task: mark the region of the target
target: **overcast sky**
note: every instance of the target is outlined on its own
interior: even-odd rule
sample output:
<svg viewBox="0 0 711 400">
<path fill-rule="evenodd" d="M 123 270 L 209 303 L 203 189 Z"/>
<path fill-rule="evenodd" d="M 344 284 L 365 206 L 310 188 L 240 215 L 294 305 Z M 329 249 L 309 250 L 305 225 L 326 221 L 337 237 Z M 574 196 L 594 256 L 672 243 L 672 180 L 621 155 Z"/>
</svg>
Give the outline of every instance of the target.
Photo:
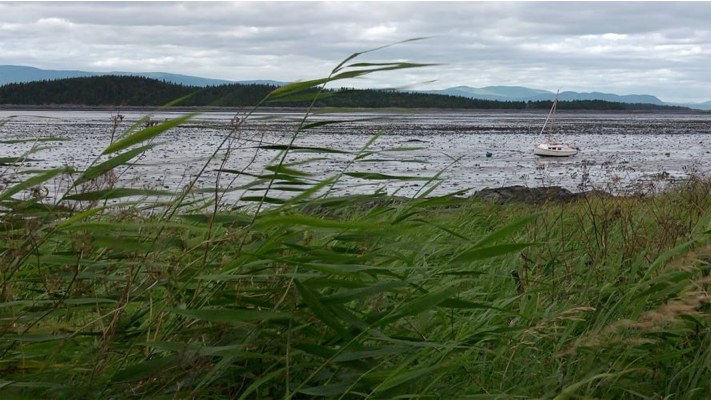
<svg viewBox="0 0 711 400">
<path fill-rule="evenodd" d="M 458 86 L 517 85 L 550 90 L 600 91 L 621 94 L 653 94 L 666 101 L 711 101 L 711 3 L 552 3 L 336 2 L 314 3 L 276 2 L 198 3 L 0 3 L 0 64 L 28 65 L 48 69 L 73 69 L 97 71 L 159 71 L 233 80 L 270 79 L 288 81 L 321 77 L 350 53 L 408 38 L 428 36 L 428 40 L 400 45 L 365 56 L 366 61 L 403 61 L 444 63 L 419 70 L 391 72 L 346 83 L 356 87 L 397 87 L 413 85 L 422 90 Z"/>
</svg>

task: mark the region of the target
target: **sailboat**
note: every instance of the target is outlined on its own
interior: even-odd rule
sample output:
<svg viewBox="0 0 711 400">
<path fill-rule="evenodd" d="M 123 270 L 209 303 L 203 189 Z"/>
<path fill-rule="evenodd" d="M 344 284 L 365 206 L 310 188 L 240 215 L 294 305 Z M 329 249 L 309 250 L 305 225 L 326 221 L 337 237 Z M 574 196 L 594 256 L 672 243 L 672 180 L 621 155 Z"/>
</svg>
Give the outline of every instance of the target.
<svg viewBox="0 0 711 400">
<path fill-rule="evenodd" d="M 553 131 L 555 117 L 555 113 L 557 109 L 557 105 L 559 92 L 557 92 L 556 97 L 551 109 L 540 133 L 539 136 L 546 130 L 546 126 L 549 126 L 546 143 L 542 143 L 534 144 L 534 154 L 539 156 L 550 157 L 566 157 L 575 155 L 579 152 L 579 148 L 568 144 L 555 142 L 551 140 L 551 134 Z M 550 120 L 550 125 L 547 124 Z"/>
</svg>

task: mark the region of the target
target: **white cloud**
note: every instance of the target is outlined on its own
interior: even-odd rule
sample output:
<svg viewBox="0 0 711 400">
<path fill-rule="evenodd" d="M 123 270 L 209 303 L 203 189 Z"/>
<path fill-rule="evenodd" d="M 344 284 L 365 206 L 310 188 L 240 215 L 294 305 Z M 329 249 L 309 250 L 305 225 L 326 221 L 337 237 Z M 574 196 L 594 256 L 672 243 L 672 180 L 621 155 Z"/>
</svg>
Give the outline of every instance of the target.
<svg viewBox="0 0 711 400">
<path fill-rule="evenodd" d="M 628 35 L 622 34 L 611 33 L 607 33 L 602 35 L 602 38 L 613 41 L 617 41 L 620 40 L 625 39 L 629 36 Z"/>
<path fill-rule="evenodd" d="M 74 25 L 70 22 L 64 19 L 60 18 L 55 18 L 52 17 L 48 18 L 41 18 L 37 21 L 37 25 L 42 26 L 66 27 L 70 27 Z"/>
<path fill-rule="evenodd" d="M 404 60 L 444 64 L 437 67 L 378 75 L 346 84 L 354 86 L 395 87 L 437 79 L 429 88 L 463 85 L 479 86 L 505 84 L 527 86 L 551 90 L 606 91 L 622 94 L 645 93 L 657 95 L 668 101 L 702 101 L 711 100 L 711 24 L 711 3 L 702 3 L 526 3 L 327 2 L 323 3 L 260 2 L 214 3 L 139 2 L 75 3 L 0 3 L 0 64 L 30 65 L 52 69 L 160 71 L 235 80 L 256 79 L 298 80 L 324 76 L 343 58 L 355 52 L 411 37 L 429 36 L 429 40 L 396 46 L 363 56 L 368 61 Z"/>
<path fill-rule="evenodd" d="M 381 25 L 365 29 L 361 35 L 364 40 L 380 40 L 393 38 L 397 31 L 397 27 L 393 26 Z"/>
</svg>

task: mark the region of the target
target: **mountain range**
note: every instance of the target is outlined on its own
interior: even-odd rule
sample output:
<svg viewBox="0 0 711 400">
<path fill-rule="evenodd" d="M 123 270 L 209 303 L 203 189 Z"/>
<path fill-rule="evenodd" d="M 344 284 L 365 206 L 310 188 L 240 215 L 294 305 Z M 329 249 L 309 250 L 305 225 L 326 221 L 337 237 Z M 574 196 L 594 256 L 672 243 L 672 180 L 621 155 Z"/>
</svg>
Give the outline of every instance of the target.
<svg viewBox="0 0 711 400">
<path fill-rule="evenodd" d="M 467 86 L 459 86 L 441 90 L 431 90 L 425 92 L 434 94 L 453 95 L 487 100 L 510 101 L 532 101 L 551 100 L 555 99 L 556 94 L 549 91 L 516 86 L 489 86 L 481 88 L 475 88 Z M 620 95 L 597 92 L 585 93 L 581 93 L 570 91 L 566 91 L 559 94 L 559 99 L 564 101 L 581 100 L 601 100 L 628 103 L 640 103 L 664 105 L 663 101 L 654 96 L 648 95 Z"/>
<path fill-rule="evenodd" d="M 179 105 L 187 107 L 245 107 L 260 104 L 264 98 L 274 91 L 277 86 L 264 84 L 241 84 L 237 83 L 207 86 L 202 88 L 178 84 L 140 76 L 103 75 L 7 84 L 0 87 L 0 106 L 77 106 L 82 107 L 91 106 L 115 108 L 119 107 L 156 107 L 183 97 Z M 393 90 L 326 88 L 319 99 L 317 107 L 337 107 L 343 109 L 382 109 L 389 108 L 511 110 L 549 110 L 551 101 L 501 101 L 474 99 L 465 97 Z M 599 100 L 563 101 L 558 105 L 561 110 L 644 111 L 689 112 L 688 108 L 650 104 L 611 102 Z M 320 93 L 320 89 L 310 88 L 301 94 L 284 99 L 274 99 L 268 104 L 280 107 L 310 107 L 310 94 Z"/>
<path fill-rule="evenodd" d="M 234 81 L 199 77 L 161 72 L 126 72 L 122 71 L 102 72 L 94 72 L 74 70 L 46 70 L 27 66 L 7 65 L 0 65 L 0 86 L 11 83 L 17 83 L 68 78 L 110 75 L 129 76 L 139 76 L 162 80 L 178 84 L 203 87 L 234 83 L 253 84 L 282 85 L 286 82 L 271 80 L 252 80 Z M 555 99 L 555 93 L 545 90 L 535 89 L 519 86 L 490 86 L 479 88 L 467 86 L 458 86 L 439 90 L 416 91 L 420 93 L 456 96 L 482 100 L 511 101 L 532 101 L 551 100 Z M 711 101 L 700 103 L 667 103 L 654 96 L 645 94 L 635 95 L 621 95 L 597 92 L 582 93 L 571 91 L 566 91 L 559 94 L 559 99 L 564 101 L 581 100 L 600 100 L 623 103 L 680 106 L 703 110 L 711 110 Z"/>
<path fill-rule="evenodd" d="M 422 91 L 425 93 L 456 96 L 466 97 L 474 99 L 506 101 L 532 101 L 551 100 L 555 99 L 556 94 L 554 92 L 518 86 L 490 86 L 479 88 L 464 86 L 459 86 L 446 89 Z M 621 95 L 598 92 L 591 92 L 583 93 L 571 91 L 564 91 L 559 94 L 559 99 L 564 101 L 583 100 L 601 100 L 613 102 L 632 103 L 680 106 L 704 110 L 711 110 L 711 101 L 700 103 L 671 103 L 665 102 L 654 96 L 642 94 L 626 95 Z"/>
<path fill-rule="evenodd" d="M 130 76 L 141 76 L 189 86 L 196 86 L 203 87 L 234 83 L 249 84 L 260 84 L 283 85 L 284 82 L 269 80 L 256 80 L 234 81 L 199 77 L 161 72 L 126 72 L 122 71 L 100 72 L 96 72 L 73 70 L 46 70 L 27 66 L 7 65 L 0 65 L 0 86 L 11 83 L 18 83 L 69 78 L 99 76 L 107 75 Z"/>
</svg>

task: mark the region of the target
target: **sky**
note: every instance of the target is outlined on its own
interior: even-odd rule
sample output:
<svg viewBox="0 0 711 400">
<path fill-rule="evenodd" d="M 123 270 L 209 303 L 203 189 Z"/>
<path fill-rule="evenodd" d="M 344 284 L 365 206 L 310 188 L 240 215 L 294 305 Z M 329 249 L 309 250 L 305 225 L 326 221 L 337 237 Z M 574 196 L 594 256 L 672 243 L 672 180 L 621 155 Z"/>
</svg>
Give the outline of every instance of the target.
<svg viewBox="0 0 711 400">
<path fill-rule="evenodd" d="M 538 3 L 534 2 L 242 2 L 192 3 L 170 2 L 120 2 L 44 3 L 0 2 L 0 64 L 35 66 L 39 68 L 101 71 L 166 72 L 232 80 L 268 79 L 290 81 L 321 78 L 349 54 L 418 36 L 429 39 L 393 46 L 358 58 L 368 62 L 401 61 L 440 64 L 424 68 L 382 73 L 342 83 L 351 87 L 438 89 L 457 86 L 517 85 L 546 90 L 597 91 L 620 94 L 651 94 L 671 103 L 711 101 L 711 3 L 607 2 Z"/>
</svg>

